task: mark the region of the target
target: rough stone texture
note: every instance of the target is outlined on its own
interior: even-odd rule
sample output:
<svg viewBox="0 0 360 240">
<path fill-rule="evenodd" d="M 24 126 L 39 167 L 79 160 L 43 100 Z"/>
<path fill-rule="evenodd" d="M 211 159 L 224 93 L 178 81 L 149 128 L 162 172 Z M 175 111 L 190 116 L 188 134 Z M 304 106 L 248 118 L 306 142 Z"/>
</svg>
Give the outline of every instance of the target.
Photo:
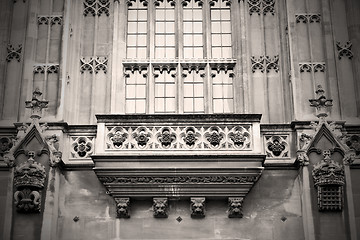
<svg viewBox="0 0 360 240">
<path fill-rule="evenodd" d="M 60 192 L 58 231 L 59 239 L 88 239 L 89 235 L 93 239 L 216 239 L 304 239 L 303 235 L 298 178 L 298 170 L 281 171 L 265 170 L 263 175 L 244 201 L 243 218 L 229 219 L 226 212 L 228 207 L 226 199 L 211 199 L 206 201 L 206 216 L 202 219 L 193 219 L 190 215 L 189 199 L 185 200 L 169 200 L 169 217 L 164 219 L 153 218 L 152 199 L 131 200 L 131 217 L 127 219 L 116 219 L 115 201 L 105 194 L 105 190 L 92 171 L 81 171 L 65 172 L 61 179 Z M 79 216 L 80 220 L 74 223 L 74 216 Z M 180 216 L 182 219 L 181 223 L 175 219 Z"/>
</svg>

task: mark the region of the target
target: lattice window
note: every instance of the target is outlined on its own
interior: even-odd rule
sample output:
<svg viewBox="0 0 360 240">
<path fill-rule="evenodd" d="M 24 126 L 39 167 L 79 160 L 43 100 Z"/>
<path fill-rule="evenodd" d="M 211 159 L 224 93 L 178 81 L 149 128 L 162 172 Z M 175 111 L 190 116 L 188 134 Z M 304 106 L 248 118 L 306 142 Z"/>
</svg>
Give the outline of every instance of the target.
<svg viewBox="0 0 360 240">
<path fill-rule="evenodd" d="M 148 27 L 147 18 L 147 7 L 143 1 L 141 4 L 140 0 L 135 1 L 130 1 L 129 3 L 127 17 L 128 22 L 127 27 L 127 54 L 126 52 L 128 58 L 147 58 L 147 31 Z"/>
<path fill-rule="evenodd" d="M 175 85 L 176 68 L 170 66 L 164 67 L 160 66 L 158 67 L 154 67 L 155 79 L 155 113 L 172 113 L 176 112 L 176 83 Z"/>
<path fill-rule="evenodd" d="M 126 76 L 125 84 L 126 82 L 125 90 L 126 98 L 125 105 L 125 109 L 126 113 L 146 113 L 147 85 L 147 67 L 142 67 L 138 66 L 136 69 L 128 67 L 125 68 L 125 78 Z"/>
<path fill-rule="evenodd" d="M 231 26 L 231 14 L 230 7 L 228 3 L 223 1 L 214 1 L 210 11 L 211 21 L 211 40 L 212 58 L 232 58 L 232 49 Z"/>
<path fill-rule="evenodd" d="M 233 82 L 233 73 L 226 70 L 220 70 L 212 69 L 212 84 L 213 106 L 213 112 L 216 113 L 232 113 L 234 110 L 234 105 Z"/>
<path fill-rule="evenodd" d="M 170 3 L 172 2 L 165 1 L 159 2 L 156 7 L 155 14 L 155 58 L 175 58 L 175 6 Z"/>
<path fill-rule="evenodd" d="M 189 68 L 183 73 L 184 85 L 184 113 L 203 113 L 205 112 L 204 101 L 204 76 L 205 78 L 204 70 L 203 68 L 199 70 Z"/>
<path fill-rule="evenodd" d="M 341 186 L 334 185 L 330 185 L 328 186 L 318 186 L 318 202 L 319 210 L 321 211 L 332 210 L 342 210 L 343 202 L 342 198 L 343 192 L 343 187 Z"/>
<path fill-rule="evenodd" d="M 193 0 L 184 6 L 183 11 L 183 31 L 184 53 L 184 58 L 203 58 L 204 54 L 203 53 L 203 17 L 201 3 L 197 3 Z"/>
</svg>

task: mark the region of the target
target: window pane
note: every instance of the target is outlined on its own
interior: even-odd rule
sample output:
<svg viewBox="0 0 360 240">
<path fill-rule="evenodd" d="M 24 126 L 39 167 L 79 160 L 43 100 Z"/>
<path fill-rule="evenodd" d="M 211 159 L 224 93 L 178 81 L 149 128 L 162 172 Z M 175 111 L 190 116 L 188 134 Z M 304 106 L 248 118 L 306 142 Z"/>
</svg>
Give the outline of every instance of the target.
<svg viewBox="0 0 360 240">
<path fill-rule="evenodd" d="M 201 21 L 202 19 L 202 10 L 200 9 L 194 9 L 193 12 L 193 20 L 197 21 Z"/>
<path fill-rule="evenodd" d="M 138 41 L 137 45 L 140 46 L 146 46 L 147 44 L 147 36 L 145 35 L 138 35 Z M 129 39 L 128 40 L 129 42 Z"/>
<path fill-rule="evenodd" d="M 194 57 L 199 58 L 203 58 L 203 49 L 201 48 L 194 48 Z"/>
<path fill-rule="evenodd" d="M 135 113 L 135 100 L 127 100 L 126 103 L 126 113 Z"/>
<path fill-rule="evenodd" d="M 203 88 L 203 84 L 195 84 L 194 87 L 194 96 L 197 97 L 203 97 L 204 95 Z"/>
<path fill-rule="evenodd" d="M 226 58 L 232 58 L 232 51 L 231 47 L 223 47 L 223 57 Z"/>
<path fill-rule="evenodd" d="M 164 46 L 165 44 L 165 35 L 156 35 L 155 38 L 155 45 L 158 46 Z"/>
<path fill-rule="evenodd" d="M 127 40 L 127 45 L 130 46 L 136 46 L 136 35 L 128 35 Z"/>
<path fill-rule="evenodd" d="M 174 21 L 175 19 L 175 13 L 174 9 L 166 9 L 166 20 L 170 20 Z"/>
<path fill-rule="evenodd" d="M 223 92 L 222 94 L 223 88 L 222 90 L 222 85 L 213 85 L 213 98 L 222 98 L 223 96 Z"/>
<path fill-rule="evenodd" d="M 156 33 L 165 33 L 165 23 L 163 22 L 156 22 Z"/>
<path fill-rule="evenodd" d="M 175 112 L 176 108 L 175 102 L 175 98 L 167 98 L 166 101 L 166 109 L 164 109 L 168 112 Z"/>
<path fill-rule="evenodd" d="M 137 100 L 136 105 L 136 112 L 139 113 L 145 113 L 146 111 L 146 101 L 144 100 Z"/>
<path fill-rule="evenodd" d="M 222 21 L 221 26 L 222 33 L 231 33 L 231 26 L 230 22 L 223 22 Z"/>
<path fill-rule="evenodd" d="M 166 33 L 174 33 L 175 32 L 174 25 L 175 25 L 174 22 L 166 22 Z"/>
<path fill-rule="evenodd" d="M 155 98 L 155 112 L 164 112 L 165 109 L 164 98 Z"/>
<path fill-rule="evenodd" d="M 218 10 L 212 9 L 211 12 L 211 20 L 220 20 L 220 10 Z"/>
<path fill-rule="evenodd" d="M 184 26 L 182 27 L 184 27 L 183 31 L 185 32 L 183 33 L 192 33 L 192 22 L 184 22 Z"/>
<path fill-rule="evenodd" d="M 155 51 L 155 57 L 158 58 L 164 58 L 165 50 L 164 48 L 156 48 Z"/>
<path fill-rule="evenodd" d="M 135 22 L 128 22 L 128 33 L 137 33 L 137 23 Z"/>
<path fill-rule="evenodd" d="M 203 46 L 202 35 L 193 35 L 194 39 L 194 46 Z"/>
<path fill-rule="evenodd" d="M 128 20 L 131 21 L 136 21 L 137 19 L 137 10 L 128 10 Z"/>
<path fill-rule="evenodd" d="M 136 94 L 135 89 L 135 85 L 127 85 L 126 88 L 126 97 L 129 98 L 135 98 L 135 92 Z"/>
<path fill-rule="evenodd" d="M 169 58 L 175 58 L 175 48 L 166 48 L 166 57 Z"/>
<path fill-rule="evenodd" d="M 147 19 L 147 10 L 138 10 L 138 20 L 142 21 L 146 21 Z"/>
<path fill-rule="evenodd" d="M 184 46 L 193 46 L 193 41 L 192 43 L 193 36 L 191 35 L 184 35 Z"/>
<path fill-rule="evenodd" d="M 233 111 L 233 99 L 224 99 L 224 113 L 232 113 Z"/>
<path fill-rule="evenodd" d="M 184 48 L 184 58 L 193 58 L 193 48 Z"/>
<path fill-rule="evenodd" d="M 221 20 L 230 20 L 230 10 L 226 9 L 222 9 L 224 10 L 221 10 Z"/>
<path fill-rule="evenodd" d="M 220 22 L 212 22 L 211 25 L 211 32 L 214 33 L 220 33 L 221 31 L 221 26 Z"/>
<path fill-rule="evenodd" d="M 215 58 L 221 58 L 221 48 L 219 47 L 213 47 L 212 50 L 212 57 Z"/>
<path fill-rule="evenodd" d="M 224 98 L 233 98 L 233 89 L 232 85 L 225 85 L 223 86 Z"/>
<path fill-rule="evenodd" d="M 175 46 L 175 35 L 166 35 L 166 46 Z"/>
<path fill-rule="evenodd" d="M 193 106 L 194 102 L 193 104 L 193 98 L 185 98 L 184 101 L 184 112 L 192 112 L 194 111 Z"/>
<path fill-rule="evenodd" d="M 212 46 L 221 46 L 221 35 L 219 34 L 212 34 Z"/>
<path fill-rule="evenodd" d="M 155 97 L 164 97 L 165 95 L 165 91 L 164 93 L 165 87 L 163 84 L 156 84 L 155 87 Z"/>
<path fill-rule="evenodd" d="M 136 48 L 127 48 L 127 57 L 130 58 L 135 58 L 136 56 Z"/>
<path fill-rule="evenodd" d="M 147 33 L 147 23 L 145 22 L 138 22 L 138 33 Z"/>
<path fill-rule="evenodd" d="M 144 85 L 138 85 L 136 88 L 136 97 L 139 98 L 145 98 L 146 96 L 146 86 Z"/>
<path fill-rule="evenodd" d="M 192 10 L 190 9 L 184 9 L 183 15 L 183 19 L 186 20 L 192 20 Z"/>
<path fill-rule="evenodd" d="M 146 48 L 138 48 L 138 58 L 146 58 Z"/>
<path fill-rule="evenodd" d="M 174 97 L 175 95 L 175 84 L 167 84 L 166 87 L 166 91 L 165 93 L 166 97 Z"/>
<path fill-rule="evenodd" d="M 192 32 L 197 33 L 202 33 L 202 22 L 193 22 L 194 31 Z"/>
<path fill-rule="evenodd" d="M 184 97 L 193 97 L 193 85 L 191 84 L 185 84 L 184 87 Z"/>
<path fill-rule="evenodd" d="M 165 10 L 161 9 L 156 9 L 156 20 L 165 20 Z"/>
<path fill-rule="evenodd" d="M 229 34 L 222 34 L 222 46 L 231 46 L 231 35 Z"/>
<path fill-rule="evenodd" d="M 223 100 L 221 99 L 214 99 L 213 102 L 213 107 L 214 113 L 223 113 Z"/>
<path fill-rule="evenodd" d="M 194 111 L 197 112 L 203 112 L 204 110 L 204 99 L 202 98 L 195 98 L 195 100 L 194 98 L 195 102 L 194 106 L 195 104 L 194 108 L 195 107 Z"/>
</svg>

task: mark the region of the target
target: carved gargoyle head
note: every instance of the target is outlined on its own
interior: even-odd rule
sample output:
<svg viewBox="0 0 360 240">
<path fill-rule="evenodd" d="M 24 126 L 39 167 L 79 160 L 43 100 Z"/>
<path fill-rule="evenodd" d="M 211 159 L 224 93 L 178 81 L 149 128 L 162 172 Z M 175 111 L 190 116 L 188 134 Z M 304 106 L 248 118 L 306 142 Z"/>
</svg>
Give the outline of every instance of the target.
<svg viewBox="0 0 360 240">
<path fill-rule="evenodd" d="M 153 201 L 153 206 L 154 216 L 159 218 L 163 217 L 167 217 L 168 216 L 167 209 L 168 205 L 167 198 L 154 198 Z"/>
<path fill-rule="evenodd" d="M 130 199 L 128 198 L 117 198 L 119 199 L 115 199 L 117 204 L 116 203 L 117 211 L 117 216 L 120 218 L 129 218 L 130 216 L 129 211 L 130 203 Z"/>
<path fill-rule="evenodd" d="M 228 217 L 230 218 L 234 218 L 236 217 L 241 218 L 243 216 L 242 211 L 243 198 L 229 198 L 228 203 L 229 208 L 228 213 Z"/>
<path fill-rule="evenodd" d="M 195 217 L 200 218 L 205 217 L 205 198 L 191 198 L 191 216 L 197 218 Z"/>
</svg>

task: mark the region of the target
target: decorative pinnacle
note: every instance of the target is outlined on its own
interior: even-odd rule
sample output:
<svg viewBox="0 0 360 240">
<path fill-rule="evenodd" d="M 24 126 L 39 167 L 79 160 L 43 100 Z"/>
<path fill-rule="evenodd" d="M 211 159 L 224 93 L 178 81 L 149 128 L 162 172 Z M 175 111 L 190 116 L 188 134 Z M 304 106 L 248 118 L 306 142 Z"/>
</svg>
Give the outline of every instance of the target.
<svg viewBox="0 0 360 240">
<path fill-rule="evenodd" d="M 26 108 L 31 108 L 32 110 L 32 114 L 30 118 L 33 119 L 40 119 L 41 117 L 41 113 L 43 108 L 47 108 L 48 102 L 49 101 L 44 100 L 40 100 L 40 97 L 42 94 L 38 88 L 36 88 L 36 89 L 33 93 L 32 100 L 30 101 L 26 101 Z"/>
<path fill-rule="evenodd" d="M 324 118 L 328 116 L 326 109 L 334 105 L 332 103 L 333 100 L 331 99 L 327 99 L 324 94 L 325 92 L 320 84 L 319 86 L 318 84 L 318 88 L 315 93 L 317 94 L 318 99 L 309 99 L 310 105 L 311 107 L 315 107 L 317 111 L 317 115 L 315 115 L 319 118 Z"/>
</svg>

